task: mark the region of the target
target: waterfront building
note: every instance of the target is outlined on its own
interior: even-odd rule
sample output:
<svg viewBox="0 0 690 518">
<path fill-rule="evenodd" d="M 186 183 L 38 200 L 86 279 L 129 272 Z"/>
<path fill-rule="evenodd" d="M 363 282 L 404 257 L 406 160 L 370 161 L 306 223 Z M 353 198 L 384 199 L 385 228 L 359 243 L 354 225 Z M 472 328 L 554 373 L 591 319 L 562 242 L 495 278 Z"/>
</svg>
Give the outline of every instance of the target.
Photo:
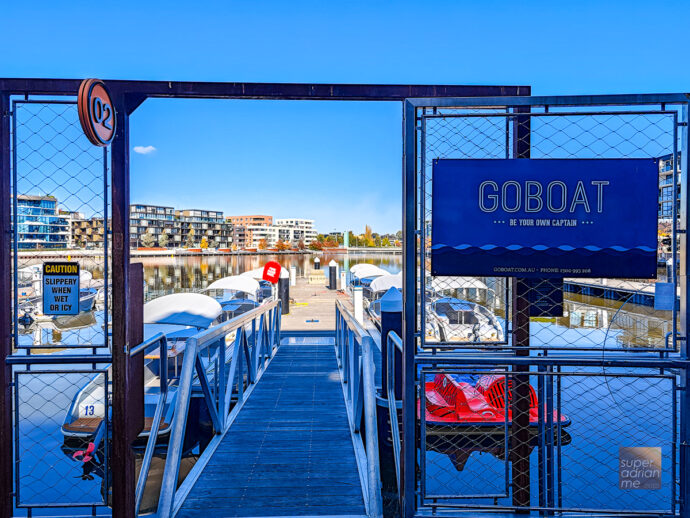
<svg viewBox="0 0 690 518">
<path fill-rule="evenodd" d="M 60 213 L 58 207 L 58 199 L 52 196 L 17 195 L 17 228 L 18 246 L 19 250 L 62 249 L 67 248 L 70 240 L 70 229 L 69 216 Z"/>
<path fill-rule="evenodd" d="M 70 238 L 71 247 L 89 248 L 103 248 L 105 233 L 103 219 L 98 217 L 86 218 L 80 213 L 70 213 L 71 239 Z"/>
<path fill-rule="evenodd" d="M 676 186 L 673 185 L 673 160 L 672 153 L 658 158 L 659 173 L 658 194 L 658 218 L 661 220 L 672 218 L 673 204 L 675 199 L 678 217 L 680 213 L 680 153 L 678 153 L 677 170 L 678 170 Z"/>
<path fill-rule="evenodd" d="M 246 225 L 246 238 L 245 242 L 246 244 L 245 248 L 259 248 L 260 242 L 264 239 L 267 246 L 270 247 L 274 246 L 279 239 L 277 226 L 272 225 Z"/>
<path fill-rule="evenodd" d="M 193 240 L 197 247 L 205 237 L 209 247 L 214 248 L 227 248 L 231 246 L 232 240 L 232 223 L 227 222 L 223 216 L 223 212 L 197 209 L 187 209 L 175 211 L 176 218 L 180 225 L 181 237 L 183 243 L 185 242 L 190 230 L 194 229 Z"/>
<path fill-rule="evenodd" d="M 168 240 L 167 247 L 182 246 L 179 223 L 176 222 L 175 211 L 173 207 L 149 205 L 134 204 L 130 206 L 130 246 L 135 248 L 143 245 L 141 239 L 144 234 L 148 233 L 152 235 L 154 239 L 152 246 L 158 246 L 158 242 L 162 233 L 168 234 Z"/>
<path fill-rule="evenodd" d="M 232 230 L 232 238 L 231 243 L 238 249 L 243 249 L 247 247 L 247 230 L 245 225 L 235 225 L 231 224 Z"/>
<path fill-rule="evenodd" d="M 318 233 L 314 228 L 314 220 L 294 218 L 287 218 L 285 219 L 275 219 L 275 225 L 278 231 L 278 239 L 295 244 L 301 240 L 307 245 L 317 238 Z"/>
<path fill-rule="evenodd" d="M 241 216 L 227 216 L 226 221 L 234 225 L 244 225 L 242 226 L 253 225 L 267 226 L 273 224 L 273 217 L 266 215 L 243 215 Z"/>
</svg>

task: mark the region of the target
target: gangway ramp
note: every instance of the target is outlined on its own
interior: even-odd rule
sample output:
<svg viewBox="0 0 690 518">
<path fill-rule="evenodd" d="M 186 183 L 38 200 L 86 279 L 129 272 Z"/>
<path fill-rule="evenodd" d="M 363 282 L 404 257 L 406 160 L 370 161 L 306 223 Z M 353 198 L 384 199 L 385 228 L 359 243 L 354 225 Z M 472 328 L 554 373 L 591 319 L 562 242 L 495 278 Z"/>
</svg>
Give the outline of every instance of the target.
<svg viewBox="0 0 690 518">
<path fill-rule="evenodd" d="M 237 516 L 321 516 L 366 515 L 363 490 L 332 337 L 284 338 L 274 357 L 184 501 L 176 516 L 182 517 Z"/>
</svg>

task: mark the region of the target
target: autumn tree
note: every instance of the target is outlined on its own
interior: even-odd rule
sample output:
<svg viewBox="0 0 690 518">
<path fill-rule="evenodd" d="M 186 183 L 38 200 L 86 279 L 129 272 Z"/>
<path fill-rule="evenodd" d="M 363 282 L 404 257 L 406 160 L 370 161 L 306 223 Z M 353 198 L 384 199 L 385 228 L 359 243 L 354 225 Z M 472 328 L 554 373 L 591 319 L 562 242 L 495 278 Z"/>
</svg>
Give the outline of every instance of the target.
<svg viewBox="0 0 690 518">
<path fill-rule="evenodd" d="M 390 239 L 387 237 L 385 237 L 382 241 L 381 245 L 385 247 L 389 247 L 391 246 Z"/>
<path fill-rule="evenodd" d="M 278 251 L 282 251 L 289 250 L 290 248 L 290 243 L 286 242 L 281 239 L 279 239 L 276 244 L 276 248 Z"/>
<path fill-rule="evenodd" d="M 195 232 L 191 224 L 190 223 L 189 228 L 186 239 L 185 246 L 186 248 L 190 248 L 194 246 L 194 238 Z"/>
<path fill-rule="evenodd" d="M 298 250 L 304 250 L 306 247 L 304 241 L 301 239 L 300 239 L 297 245 Z"/>
<path fill-rule="evenodd" d="M 364 245 L 368 247 L 374 247 L 375 245 L 371 227 L 368 225 L 365 226 L 364 241 Z"/>
<path fill-rule="evenodd" d="M 202 237 L 200 244 L 200 248 L 204 249 L 208 248 L 208 241 L 206 237 Z"/>
<path fill-rule="evenodd" d="M 258 243 L 258 249 L 261 250 L 266 250 L 268 246 L 266 239 L 261 239 Z"/>
<path fill-rule="evenodd" d="M 155 241 L 155 238 L 152 233 L 146 232 L 140 238 L 141 243 L 143 247 L 149 248 L 153 245 Z"/>
<path fill-rule="evenodd" d="M 314 250 L 322 250 L 323 248 L 323 244 L 317 240 L 315 240 L 309 243 L 309 249 Z"/>
<path fill-rule="evenodd" d="M 165 248 L 167 247 L 169 241 L 169 237 L 167 233 L 163 232 L 162 232 L 159 237 L 158 239 L 158 243 L 160 247 Z"/>
</svg>

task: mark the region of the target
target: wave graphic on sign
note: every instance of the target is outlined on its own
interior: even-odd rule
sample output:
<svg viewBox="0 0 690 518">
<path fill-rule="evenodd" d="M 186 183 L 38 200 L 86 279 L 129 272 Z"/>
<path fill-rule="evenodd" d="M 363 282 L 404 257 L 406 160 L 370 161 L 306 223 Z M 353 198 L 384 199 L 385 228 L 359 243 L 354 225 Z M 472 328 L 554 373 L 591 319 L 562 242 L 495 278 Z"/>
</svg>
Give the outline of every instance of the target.
<svg viewBox="0 0 690 518">
<path fill-rule="evenodd" d="M 444 244 L 436 244 L 432 246 L 432 251 L 441 252 L 454 252 L 463 254 L 467 254 L 479 252 L 488 253 L 494 255 L 498 255 L 510 252 L 522 255 L 530 255 L 536 252 L 539 252 L 554 256 L 568 254 L 588 256 L 597 253 L 602 253 L 614 256 L 633 254 L 646 255 L 652 253 L 656 254 L 656 249 L 643 245 L 632 247 L 615 246 L 607 247 L 599 247 L 595 245 L 587 245 L 583 247 L 574 247 L 567 245 L 563 245 L 552 247 L 544 245 L 537 245 L 527 246 L 515 244 L 504 246 L 489 244 L 479 246 L 467 244 L 452 246 Z"/>
</svg>

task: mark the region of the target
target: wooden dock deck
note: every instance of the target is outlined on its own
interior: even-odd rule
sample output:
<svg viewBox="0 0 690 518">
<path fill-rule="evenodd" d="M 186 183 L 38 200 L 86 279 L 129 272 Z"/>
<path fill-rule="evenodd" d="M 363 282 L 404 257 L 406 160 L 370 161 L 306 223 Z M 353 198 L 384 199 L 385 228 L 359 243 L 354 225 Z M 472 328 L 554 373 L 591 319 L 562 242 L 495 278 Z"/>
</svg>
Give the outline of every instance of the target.
<svg viewBox="0 0 690 518">
<path fill-rule="evenodd" d="M 347 295 L 337 290 L 329 290 L 326 286 L 326 278 L 324 277 L 323 284 L 309 284 L 308 276 L 296 278 L 296 286 L 290 286 L 290 297 L 291 301 L 289 314 L 282 316 L 281 327 L 282 331 L 294 331 L 335 330 L 335 302 L 336 298 L 348 299 Z"/>
<path fill-rule="evenodd" d="M 282 344 L 232 425 L 227 432 L 176 516 L 181 517 L 266 516 L 366 516 L 364 499 L 332 338 L 284 338 Z"/>
</svg>

